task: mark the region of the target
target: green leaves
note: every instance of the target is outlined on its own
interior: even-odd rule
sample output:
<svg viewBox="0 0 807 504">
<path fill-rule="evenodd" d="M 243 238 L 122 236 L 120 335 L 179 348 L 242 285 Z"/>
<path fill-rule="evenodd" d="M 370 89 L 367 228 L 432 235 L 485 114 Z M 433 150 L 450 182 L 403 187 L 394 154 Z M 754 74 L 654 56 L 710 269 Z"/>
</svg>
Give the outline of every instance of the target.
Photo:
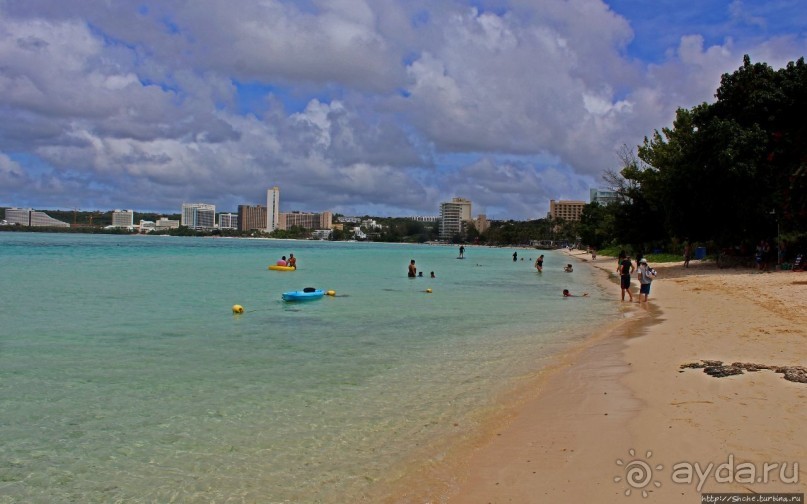
<svg viewBox="0 0 807 504">
<path fill-rule="evenodd" d="M 735 73 L 723 75 L 715 102 L 677 111 L 673 127 L 655 131 L 638 149 L 639 162 L 627 162 L 620 173 L 626 182 L 621 190 L 627 202 L 616 214 L 616 229 L 621 229 L 630 222 L 645 223 L 647 215 L 653 217 L 667 239 L 682 238 L 728 245 L 774 237 L 776 225 L 773 215 L 777 215 L 781 228 L 803 235 L 806 231 L 807 153 L 807 67 L 801 59 L 778 71 L 763 63 L 752 64 L 747 55 L 742 66 Z M 622 232 L 622 243 L 640 244 L 651 241 L 651 237 Z"/>
</svg>

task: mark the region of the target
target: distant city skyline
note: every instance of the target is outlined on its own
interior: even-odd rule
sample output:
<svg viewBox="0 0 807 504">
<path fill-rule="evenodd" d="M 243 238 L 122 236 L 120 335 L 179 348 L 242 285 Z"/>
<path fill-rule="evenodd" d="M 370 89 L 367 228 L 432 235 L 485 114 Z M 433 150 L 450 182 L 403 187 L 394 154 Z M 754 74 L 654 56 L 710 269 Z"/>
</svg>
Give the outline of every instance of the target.
<svg viewBox="0 0 807 504">
<path fill-rule="evenodd" d="M 234 213 L 239 203 L 265 201 L 267 187 L 282 186 L 284 207 L 358 215 L 418 215 L 438 213 L 439 203 L 460 194 L 474 201 L 475 210 L 493 219 L 532 219 L 544 216 L 550 199 L 579 200 L 600 183 L 603 170 L 619 168 L 618 148 L 634 147 L 655 130 L 671 125 L 677 107 L 689 108 L 713 99 L 722 74 L 739 69 L 744 54 L 778 69 L 807 53 L 807 9 L 793 0 L 704 0 L 700 2 L 619 0 L 554 2 L 491 0 L 351 2 L 245 2 L 236 9 L 223 0 L 205 2 L 4 0 L 0 5 L 0 206 L 94 210 L 124 207 L 169 213 L 182 201 L 205 201 Z"/>
</svg>

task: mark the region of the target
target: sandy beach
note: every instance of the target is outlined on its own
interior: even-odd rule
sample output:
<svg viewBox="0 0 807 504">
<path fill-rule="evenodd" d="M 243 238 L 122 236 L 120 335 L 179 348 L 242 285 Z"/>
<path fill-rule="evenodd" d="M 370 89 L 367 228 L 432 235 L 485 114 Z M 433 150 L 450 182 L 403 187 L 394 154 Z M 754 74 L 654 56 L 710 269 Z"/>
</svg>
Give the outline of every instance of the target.
<svg viewBox="0 0 807 504">
<path fill-rule="evenodd" d="M 791 379 L 804 379 L 807 357 L 807 274 L 788 272 L 759 273 L 749 270 L 721 270 L 708 263 L 693 261 L 687 270 L 679 263 L 655 266 L 659 273 L 647 304 L 620 302 L 615 258 L 598 257 L 595 261 L 581 251 L 571 251 L 570 257 L 601 269 L 614 297 L 614 309 L 625 313 L 623 319 L 559 358 L 557 365 L 543 372 L 529 393 L 508 418 L 480 437 L 469 450 L 454 454 L 451 462 L 438 469 L 443 485 L 438 494 L 411 487 L 394 502 L 502 503 L 565 502 L 623 503 L 633 500 L 660 503 L 700 502 L 702 492 L 766 493 L 807 491 L 807 383 L 786 380 L 779 367 L 789 366 Z M 687 364 L 702 364 L 704 360 L 746 364 L 745 369 L 733 367 L 712 370 L 715 374 L 742 373 L 723 377 L 710 376 L 701 368 L 681 368 Z M 637 300 L 638 284 L 634 279 L 633 294 Z"/>
</svg>

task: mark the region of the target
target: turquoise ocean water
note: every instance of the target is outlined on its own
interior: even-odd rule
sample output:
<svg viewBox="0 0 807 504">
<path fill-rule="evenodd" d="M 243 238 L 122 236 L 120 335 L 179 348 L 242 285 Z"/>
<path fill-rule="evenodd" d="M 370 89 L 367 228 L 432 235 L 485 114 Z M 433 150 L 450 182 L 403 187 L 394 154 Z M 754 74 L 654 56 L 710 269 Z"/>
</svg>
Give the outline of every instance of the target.
<svg viewBox="0 0 807 504">
<path fill-rule="evenodd" d="M 579 264 L 572 275 L 561 271 L 568 258 L 558 253 L 546 253 L 545 272 L 539 276 L 531 266 L 538 251 L 518 250 L 524 261 L 512 262 L 512 249 L 466 247 L 466 260 L 457 260 L 457 247 L 296 241 L 59 234 L 0 232 L 0 503 L 215 502 L 357 502 L 415 454 L 440 457 L 438 441 L 475 427 L 500 393 L 546 364 L 548 357 L 586 334 L 588 328 L 613 318 L 613 296 L 599 292 L 592 271 Z M 300 304 L 282 302 L 280 293 L 310 286 L 336 290 L 337 296 Z M 297 272 L 267 271 L 267 265 L 292 252 L 299 259 Z M 427 277 L 432 270 L 438 278 L 407 279 L 406 268 L 412 258 Z M 588 299 L 562 299 L 561 289 L 592 292 Z M 245 314 L 232 315 L 233 304 L 244 305 Z"/>
</svg>

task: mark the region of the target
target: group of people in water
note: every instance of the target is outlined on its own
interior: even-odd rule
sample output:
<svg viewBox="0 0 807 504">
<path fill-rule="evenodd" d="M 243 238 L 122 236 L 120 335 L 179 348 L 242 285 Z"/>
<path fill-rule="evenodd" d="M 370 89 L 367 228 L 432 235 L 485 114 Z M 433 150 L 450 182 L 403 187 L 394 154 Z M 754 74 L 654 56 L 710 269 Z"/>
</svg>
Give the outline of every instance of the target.
<svg viewBox="0 0 807 504">
<path fill-rule="evenodd" d="M 633 302 L 633 296 L 630 290 L 633 272 L 638 270 L 638 279 L 640 283 L 639 297 L 641 302 L 646 302 L 648 298 L 652 281 L 656 276 L 656 271 L 649 266 L 645 258 L 641 257 L 637 258 L 635 268 L 629 255 L 623 251 L 619 254 L 617 272 L 620 276 L 621 298 L 624 302 L 626 292 L 630 301 Z M 279 266 L 291 267 L 296 269 L 297 261 L 292 252 L 287 259 L 284 255 L 275 263 Z M 423 277 L 423 272 L 418 272 L 415 260 L 411 259 L 408 268 L 408 278 Z M 539 273 L 543 272 L 544 255 L 542 253 L 535 261 L 534 266 Z M 564 268 L 564 272 L 573 273 L 573 265 L 568 262 Z M 577 297 L 567 289 L 563 289 L 563 297 Z M 465 246 L 460 246 L 458 258 L 464 258 Z M 512 254 L 513 262 L 518 260 L 517 251 Z M 433 270 L 430 274 L 430 278 L 437 278 Z M 584 293 L 578 297 L 587 297 L 589 293 Z"/>
<path fill-rule="evenodd" d="M 410 278 L 414 278 L 423 277 L 423 272 L 418 272 L 415 259 L 411 259 L 408 267 L 407 276 Z M 542 253 L 535 261 L 534 265 L 538 272 L 542 272 L 543 270 L 544 255 Z M 456 259 L 464 259 L 465 247 L 461 245 L 459 248 L 459 255 Z M 567 263 L 564 268 L 564 272 L 571 273 L 573 272 L 573 264 Z M 570 293 L 570 292 L 567 288 L 562 291 L 563 297 L 579 297 Z M 512 255 L 513 261 L 518 261 L 518 253 L 516 250 Z M 434 270 L 430 274 L 430 278 L 436 278 Z M 588 296 L 587 292 L 579 296 L 580 297 Z M 522 256 L 521 261 L 525 260 Z"/>
<path fill-rule="evenodd" d="M 296 269 L 296 258 L 295 258 L 293 253 L 290 253 L 288 258 L 287 260 L 286 256 L 282 256 L 275 264 L 279 266 L 292 267 Z"/>
<path fill-rule="evenodd" d="M 647 260 L 643 257 L 637 258 L 635 268 L 628 254 L 622 251 L 618 259 L 617 273 L 621 276 L 620 281 L 622 301 L 624 301 L 626 293 L 632 303 L 633 296 L 630 290 L 633 273 L 638 270 L 637 277 L 640 283 L 639 300 L 636 302 L 647 302 L 651 284 L 656 275 L 656 271 L 648 265 Z M 408 278 L 423 277 L 423 273 L 417 271 L 415 260 L 411 258 L 408 268 Z M 539 273 L 543 272 L 544 260 L 544 255 L 540 254 L 533 265 Z M 589 296 L 587 292 L 580 295 L 574 295 L 567 289 L 563 289 L 562 293 L 563 297 L 584 297 Z M 564 268 L 564 272 L 573 273 L 573 264 L 567 263 Z M 464 258 L 465 247 L 461 245 L 458 258 Z M 512 256 L 514 262 L 518 260 L 518 253 L 514 252 Z M 430 277 L 435 278 L 435 274 L 432 270 Z"/>
<path fill-rule="evenodd" d="M 410 262 L 408 269 L 408 277 L 411 278 L 419 277 L 423 277 L 423 272 L 418 272 L 415 264 L 415 260 L 413 258 Z M 433 270 L 430 274 L 430 278 L 436 278 L 435 272 Z"/>
</svg>

